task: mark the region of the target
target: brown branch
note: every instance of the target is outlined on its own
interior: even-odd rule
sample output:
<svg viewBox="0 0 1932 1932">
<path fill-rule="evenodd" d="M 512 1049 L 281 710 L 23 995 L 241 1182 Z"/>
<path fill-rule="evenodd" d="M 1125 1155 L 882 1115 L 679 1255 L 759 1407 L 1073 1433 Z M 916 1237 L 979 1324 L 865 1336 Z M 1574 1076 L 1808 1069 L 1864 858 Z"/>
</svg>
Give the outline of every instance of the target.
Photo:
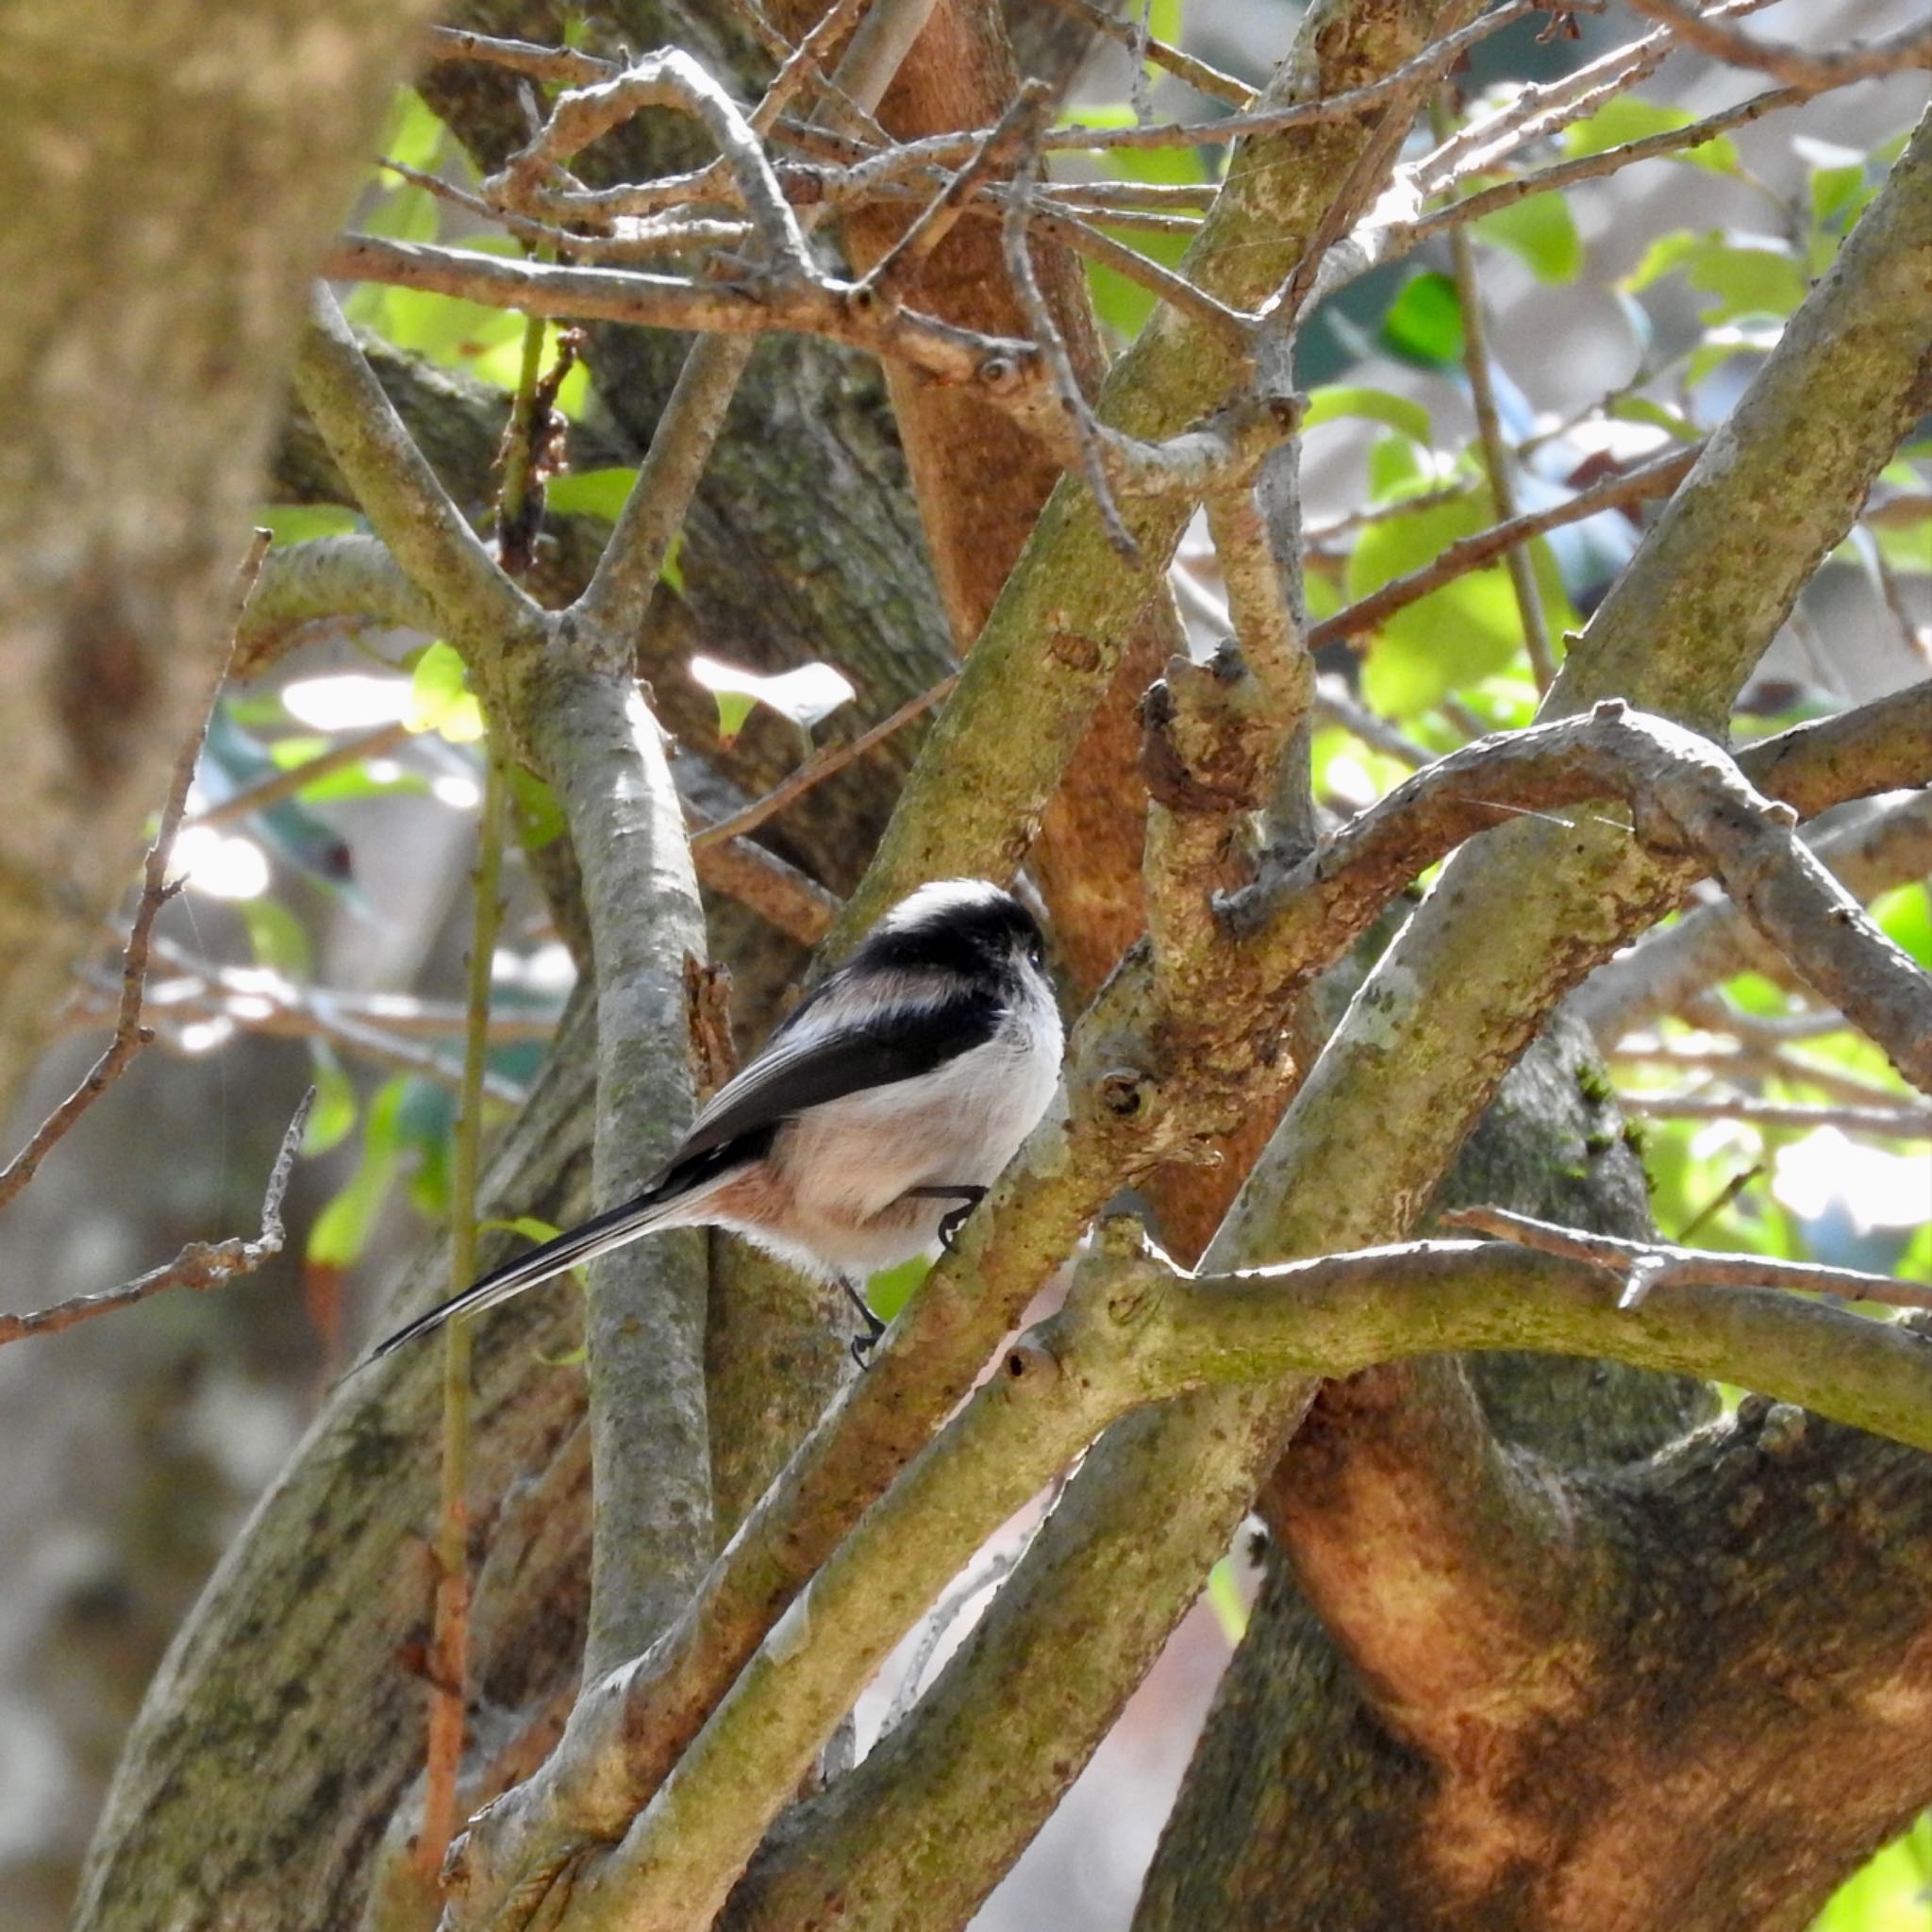
<svg viewBox="0 0 1932 1932">
<path fill-rule="evenodd" d="M 142 885 L 125 949 L 118 1009 L 110 1041 L 78 1086 L 44 1120 L 23 1149 L 0 1174 L 0 1208 L 15 1198 L 30 1181 L 46 1155 L 156 1036 L 141 1023 L 154 923 L 161 908 L 180 891 L 185 879 L 167 879 L 169 862 L 214 704 L 235 653 L 234 634 L 272 540 L 268 530 L 258 530 L 237 573 L 229 627 L 230 643 L 192 735 L 177 754 L 159 816 L 157 832 L 144 860 Z"/>
<path fill-rule="evenodd" d="M 1043 82 L 1031 79 L 1024 84 L 1003 115 L 922 212 L 858 284 L 854 298 L 897 303 L 916 285 L 922 268 L 962 214 L 970 198 L 989 180 L 1015 159 L 1054 105 L 1054 91 Z"/>
<path fill-rule="evenodd" d="M 1311 649 L 1371 630 L 1395 613 L 1458 577 L 1482 567 L 1533 539 L 1591 516 L 1674 491 L 1703 451 L 1702 443 L 1673 450 L 1629 471 L 1607 479 L 1550 508 L 1518 515 L 1450 544 L 1433 562 L 1388 582 L 1364 598 L 1311 626 L 1309 641 Z"/>
<path fill-rule="evenodd" d="M 1103 526 L 1115 552 L 1130 565 L 1139 565 L 1139 546 L 1119 512 L 1102 450 L 1099 425 L 1080 384 L 1064 334 L 1044 298 L 1033 266 L 1028 230 L 1035 187 L 1041 171 L 1040 140 L 1056 99 L 1050 92 L 1039 98 L 1028 112 L 1022 133 L 1025 159 L 1016 174 L 1002 223 L 1004 255 L 1008 274 L 1035 340 L 1041 350 L 1077 455 L 1079 470 L 1091 491 Z"/>
<path fill-rule="evenodd" d="M 236 1236 L 215 1243 L 192 1242 L 171 1262 L 116 1289 L 76 1297 L 32 1313 L 0 1316 L 0 1346 L 31 1335 L 58 1333 L 97 1316 L 132 1305 L 172 1287 L 207 1291 L 260 1267 L 281 1251 L 285 1239 L 280 1208 L 316 1091 L 311 1087 L 301 1101 L 283 1137 L 264 1194 L 260 1233 L 253 1241 Z"/>
<path fill-rule="evenodd" d="M 1640 1242 L 1553 1224 L 1491 1206 L 1471 1206 L 1444 1214 L 1442 1225 L 1489 1235 L 1542 1252 L 1591 1262 L 1624 1279 L 1619 1307 L 1634 1308 L 1655 1291 L 1675 1287 L 1771 1288 L 1907 1307 L 1932 1307 L 1932 1285 L 1858 1271 L 1749 1255 L 1692 1249 L 1657 1241 Z"/>
<path fill-rule="evenodd" d="M 1851 47 L 1837 53 L 1814 54 L 1786 43 L 1756 39 L 1675 0 L 1628 0 L 1634 10 L 1669 27 L 1675 40 L 1727 63 L 1767 72 L 1785 84 L 1818 92 L 1913 68 L 1932 67 L 1932 32 L 1907 30 L 1882 41 Z"/>
<path fill-rule="evenodd" d="M 1122 242 L 1081 217 L 1087 212 L 1055 201 L 1035 199 L 1031 218 L 1035 229 L 1141 286 L 1181 313 L 1191 316 L 1236 347 L 1245 350 L 1253 337 L 1247 319 L 1190 280 Z M 1095 208 L 1091 212 L 1120 225 L 1113 211 Z"/>
<path fill-rule="evenodd" d="M 706 887 L 725 894 L 800 944 L 816 945 L 831 928 L 842 902 L 822 885 L 779 857 L 747 840 L 734 839 L 699 849 L 698 842 L 715 827 L 703 827 L 692 836 L 693 862 L 698 878 Z"/>
</svg>

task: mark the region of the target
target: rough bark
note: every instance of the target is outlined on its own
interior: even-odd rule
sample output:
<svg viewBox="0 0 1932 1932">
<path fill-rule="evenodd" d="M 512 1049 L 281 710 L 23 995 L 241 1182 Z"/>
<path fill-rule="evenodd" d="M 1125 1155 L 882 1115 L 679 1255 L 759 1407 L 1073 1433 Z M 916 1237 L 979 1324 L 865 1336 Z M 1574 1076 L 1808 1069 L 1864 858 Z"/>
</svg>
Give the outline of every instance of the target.
<svg viewBox="0 0 1932 1932">
<path fill-rule="evenodd" d="M 422 1761 L 425 1697 L 410 1676 L 411 1647 L 425 1640 L 434 1570 L 423 1532 L 435 1516 L 441 1368 L 436 1351 L 411 1351 L 338 1384 L 296 1455 L 236 1539 L 165 1660 L 127 1744 L 91 1855 L 75 1920 L 76 1932 L 170 1925 L 233 1932 L 337 1932 L 353 1922 L 389 1815 Z M 537 1361 L 570 1351 L 581 1332 L 580 1295 L 565 1284 L 523 1298 L 478 1333 L 473 1420 L 473 1518 L 481 1562 L 473 1643 L 475 1693 L 485 1706 L 515 1710 L 573 1681 L 581 1653 L 590 1552 L 584 1484 L 564 1485 L 548 1512 L 520 1510 L 517 1500 L 557 1457 L 582 1458 L 583 1373 Z M 590 1002 L 580 1000 L 545 1074 L 493 1165 L 486 1191 L 491 1217 L 535 1213 L 561 1224 L 590 1210 Z M 430 1285 L 447 1276 L 440 1245 L 415 1264 Z M 424 1287 L 405 1282 L 404 1299 L 426 1300 Z"/>
<path fill-rule="evenodd" d="M 10 1093 L 42 1043 L 73 960 L 92 951 L 100 922 L 138 861 L 140 834 L 172 759 L 206 699 L 226 645 L 231 581 L 244 550 L 308 274 L 358 175 L 420 6 L 400 0 L 329 0 L 329 5 L 115 5 L 76 15 L 14 0 L 0 9 L 0 74 L 9 105 L 0 145 L 0 396 L 10 427 L 0 454 L 0 723 L 9 775 L 9 808 L 0 828 L 0 1094 Z"/>
</svg>

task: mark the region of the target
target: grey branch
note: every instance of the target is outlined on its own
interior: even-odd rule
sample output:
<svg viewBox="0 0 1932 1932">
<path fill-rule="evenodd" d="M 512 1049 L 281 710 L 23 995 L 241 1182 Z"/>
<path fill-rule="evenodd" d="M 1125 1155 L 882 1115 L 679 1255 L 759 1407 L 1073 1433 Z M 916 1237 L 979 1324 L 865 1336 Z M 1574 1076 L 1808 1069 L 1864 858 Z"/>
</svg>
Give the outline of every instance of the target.
<svg viewBox="0 0 1932 1932">
<path fill-rule="evenodd" d="M 57 1333 L 90 1319 L 132 1305 L 172 1287 L 209 1290 L 258 1269 L 280 1252 L 286 1239 L 281 1215 L 282 1201 L 315 1095 L 311 1087 L 299 1104 L 283 1138 L 265 1190 L 260 1230 L 254 1241 L 235 1236 L 217 1242 L 192 1242 L 171 1262 L 116 1289 L 81 1296 L 26 1314 L 0 1316 L 0 1345 L 33 1335 Z"/>
</svg>

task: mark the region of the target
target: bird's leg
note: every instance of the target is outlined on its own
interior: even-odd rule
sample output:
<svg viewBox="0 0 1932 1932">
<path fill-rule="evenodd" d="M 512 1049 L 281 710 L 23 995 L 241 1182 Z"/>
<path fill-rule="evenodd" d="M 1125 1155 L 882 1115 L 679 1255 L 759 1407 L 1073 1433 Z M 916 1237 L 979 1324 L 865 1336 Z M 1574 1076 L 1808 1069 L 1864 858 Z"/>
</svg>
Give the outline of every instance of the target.
<svg viewBox="0 0 1932 1932">
<path fill-rule="evenodd" d="M 865 1334 L 853 1338 L 849 1345 L 853 1358 L 862 1370 L 868 1365 L 867 1357 L 889 1325 L 871 1308 L 860 1289 L 849 1275 L 840 1274 L 839 1279 L 841 1289 L 854 1306 L 865 1326 Z"/>
<path fill-rule="evenodd" d="M 989 1191 L 985 1186 L 970 1184 L 917 1186 L 906 1191 L 909 1197 L 955 1200 L 960 1204 L 941 1217 L 937 1233 L 942 1248 L 949 1253 L 953 1250 L 960 1227 Z"/>
</svg>

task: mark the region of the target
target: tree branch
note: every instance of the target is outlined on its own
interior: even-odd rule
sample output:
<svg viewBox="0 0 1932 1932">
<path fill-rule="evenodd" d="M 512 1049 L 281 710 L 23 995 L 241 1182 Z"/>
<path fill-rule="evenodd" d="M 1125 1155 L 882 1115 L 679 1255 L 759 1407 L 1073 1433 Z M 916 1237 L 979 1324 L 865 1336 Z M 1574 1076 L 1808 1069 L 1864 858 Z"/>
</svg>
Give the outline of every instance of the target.
<svg viewBox="0 0 1932 1932">
<path fill-rule="evenodd" d="M 199 1291 L 219 1287 L 240 1275 L 254 1272 L 280 1252 L 286 1238 L 280 1214 L 282 1200 L 316 1092 L 309 1089 L 286 1129 L 265 1190 L 260 1232 L 252 1241 L 237 1236 L 218 1242 L 191 1242 L 173 1261 L 116 1289 L 78 1297 L 26 1314 L 0 1315 L 0 1345 L 34 1335 L 58 1333 L 85 1321 L 135 1304 L 169 1288 L 186 1287 Z"/>
</svg>

